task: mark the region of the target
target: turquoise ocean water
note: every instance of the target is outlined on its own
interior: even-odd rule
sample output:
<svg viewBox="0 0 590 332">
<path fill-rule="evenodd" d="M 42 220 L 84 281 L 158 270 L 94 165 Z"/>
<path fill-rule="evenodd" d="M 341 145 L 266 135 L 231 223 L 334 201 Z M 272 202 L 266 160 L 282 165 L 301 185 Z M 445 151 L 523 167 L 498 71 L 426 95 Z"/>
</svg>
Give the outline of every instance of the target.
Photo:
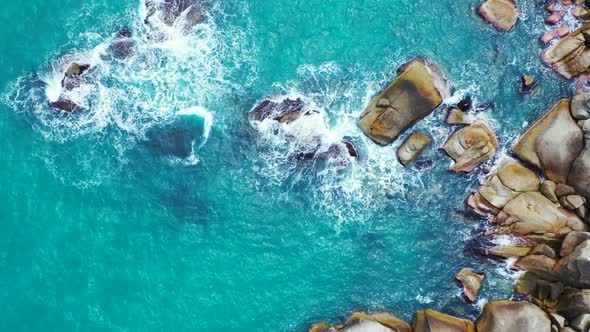
<svg viewBox="0 0 590 332">
<path fill-rule="evenodd" d="M 449 159 L 438 150 L 452 129 L 444 124 L 444 107 L 415 127 L 433 134 L 436 142 L 421 159 L 433 161 L 428 167 L 403 169 L 394 158 L 398 144 L 380 148 L 363 136 L 354 123 L 372 96 L 393 79 L 396 67 L 413 57 L 424 56 L 439 64 L 457 96 L 473 95 L 479 103 L 494 101 L 497 109 L 477 115 L 496 129 L 504 154 L 521 131 L 561 97 L 571 94 L 572 86 L 540 64 L 538 38 L 544 30 L 541 5 L 532 0 L 517 1 L 522 13 L 518 26 L 509 33 L 499 33 L 474 14 L 480 1 L 372 0 L 227 0 L 208 4 L 206 21 L 186 36 L 170 31 L 165 42 L 149 40 L 138 0 L 33 0 L 6 2 L 0 14 L 0 137 L 0 290 L 0 331 L 304 331 L 315 320 L 338 321 L 354 310 L 388 310 L 410 321 L 416 309 L 431 308 L 466 317 L 476 317 L 481 303 L 466 304 L 452 278 L 465 265 L 487 273 L 481 300 L 512 297 L 512 276 L 500 265 L 472 256 L 470 240 L 481 233 L 482 222 L 462 215 L 464 197 L 477 185 L 478 175 L 448 174 Z M 75 116 L 60 116 L 46 106 L 56 79 L 55 59 L 72 52 L 98 63 L 97 81 L 81 94 L 90 110 Z M 294 137 L 269 130 L 256 131 L 249 125 L 246 114 L 255 104 L 273 93 L 301 97 L 315 104 L 324 120 L 305 122 Z M 297 164 L 291 159 L 304 135 L 313 135 L 326 144 L 349 136 L 360 149 L 361 160 L 348 165 L 320 162 Z M 108 40 L 126 25 L 136 38 L 135 56 L 122 62 L 101 58 L 100 51 Z M 175 137 L 192 145 L 192 154 L 174 158 L 159 142 L 180 124 L 185 130 Z M 537 78 L 540 87 L 531 95 L 519 94 L 519 76 L 525 72 Z"/>
</svg>

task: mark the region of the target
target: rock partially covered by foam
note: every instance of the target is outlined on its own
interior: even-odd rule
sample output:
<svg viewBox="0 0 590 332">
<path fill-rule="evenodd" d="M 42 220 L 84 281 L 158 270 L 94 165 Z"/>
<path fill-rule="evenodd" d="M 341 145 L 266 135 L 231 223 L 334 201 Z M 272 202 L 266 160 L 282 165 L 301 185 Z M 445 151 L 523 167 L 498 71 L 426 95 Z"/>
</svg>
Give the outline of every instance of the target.
<svg viewBox="0 0 590 332">
<path fill-rule="evenodd" d="M 492 332 L 525 331 L 532 331 L 547 332 L 551 331 L 551 322 L 547 314 L 537 306 L 527 302 L 499 301 L 493 301 L 485 304 L 483 311 L 476 324 L 478 332 Z"/>
<path fill-rule="evenodd" d="M 444 145 L 443 149 L 456 163 L 449 169 L 453 171 L 469 173 L 480 164 L 490 159 L 495 153 L 499 145 L 496 136 L 488 126 L 481 122 L 477 122 L 469 126 L 460 129 L 454 133 Z"/>
<path fill-rule="evenodd" d="M 71 62 L 63 74 L 63 77 L 61 83 L 61 91 L 58 100 L 50 101 L 49 105 L 53 108 L 59 110 L 69 113 L 77 112 L 82 110 L 82 107 L 77 104 L 67 95 L 67 92 L 71 91 L 79 87 L 92 67 L 91 66 L 81 61 L 77 60 Z"/>
<path fill-rule="evenodd" d="M 482 283 L 485 277 L 483 274 L 477 274 L 472 270 L 468 268 L 464 268 L 456 275 L 455 279 L 461 282 L 465 295 L 469 301 L 474 302 L 481 288 Z"/>
<path fill-rule="evenodd" d="M 515 3 L 511 0 L 488 0 L 480 6 L 478 10 L 479 15 L 496 27 L 501 30 L 509 30 L 513 28 L 517 21 L 518 12 Z"/>
<path fill-rule="evenodd" d="M 570 112 L 570 102 L 566 99 L 561 99 L 552 109 L 536 122 L 527 131 L 519 140 L 513 148 L 514 153 L 523 160 L 537 167 L 542 170 L 546 177 L 558 183 L 565 183 L 567 179 L 572 164 L 580 154 L 584 145 L 583 137 L 583 133 Z"/>
<path fill-rule="evenodd" d="M 404 142 L 397 151 L 397 156 L 399 161 L 403 166 L 407 166 L 411 164 L 417 158 L 418 158 L 431 143 L 432 139 L 429 135 L 422 133 L 413 133 Z"/>
<path fill-rule="evenodd" d="M 366 135 L 378 143 L 384 145 L 391 143 L 400 135 L 419 121 L 434 111 L 450 93 L 446 84 L 440 75 L 433 70 L 432 66 L 422 59 L 415 59 L 401 67 L 398 71 L 398 78 L 373 100 L 360 116 L 359 125 Z"/>
<path fill-rule="evenodd" d="M 411 326 L 400 319 L 388 313 L 378 313 L 371 315 L 359 312 L 350 316 L 344 324 L 335 326 L 331 326 L 325 323 L 318 323 L 312 326 L 309 332 L 333 332 L 337 331 L 350 332 L 412 332 Z"/>
<path fill-rule="evenodd" d="M 306 105 L 300 98 L 294 99 L 286 98 L 278 102 L 277 101 L 265 100 L 254 108 L 249 114 L 249 119 L 255 121 L 263 121 L 268 119 L 287 124 L 291 123 L 303 116 L 315 112 L 307 109 L 306 110 Z"/>
<path fill-rule="evenodd" d="M 416 313 L 416 317 L 413 326 L 415 332 L 436 332 L 440 331 L 457 332 L 475 332 L 475 326 L 471 321 L 444 314 L 440 312 L 432 310 L 424 310 Z"/>
<path fill-rule="evenodd" d="M 176 24 L 182 18 L 182 28 L 186 33 L 195 26 L 204 20 L 204 14 L 201 0 L 164 0 L 160 1 L 156 0 L 145 0 L 145 4 L 147 11 L 147 15 L 145 21 L 146 24 L 151 25 L 154 17 L 156 17 L 165 24 L 171 26 Z"/>
<path fill-rule="evenodd" d="M 550 66 L 557 72 L 568 79 L 581 74 L 585 72 L 590 66 L 590 24 L 586 24 L 581 27 L 567 36 L 559 42 L 547 49 L 543 54 L 543 61 Z"/>
</svg>

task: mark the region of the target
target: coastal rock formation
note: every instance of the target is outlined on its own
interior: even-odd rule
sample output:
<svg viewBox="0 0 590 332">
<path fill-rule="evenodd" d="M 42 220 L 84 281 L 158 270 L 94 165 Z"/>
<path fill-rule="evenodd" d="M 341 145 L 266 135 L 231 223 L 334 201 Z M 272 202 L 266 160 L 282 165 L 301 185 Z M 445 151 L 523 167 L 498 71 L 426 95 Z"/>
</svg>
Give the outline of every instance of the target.
<svg viewBox="0 0 590 332">
<path fill-rule="evenodd" d="M 90 65 L 79 61 L 72 61 L 63 74 L 63 78 L 61 82 L 62 90 L 58 100 L 50 101 L 49 107 L 69 113 L 81 111 L 82 107 L 77 104 L 73 101 L 64 93 L 75 89 L 80 86 L 81 82 L 83 81 L 90 71 L 91 67 Z"/>
<path fill-rule="evenodd" d="M 560 260 L 556 269 L 560 276 L 562 281 L 571 286 L 579 288 L 590 288 L 590 240 L 586 240 L 576 246 L 576 247 L 571 254 Z"/>
<path fill-rule="evenodd" d="M 127 58 L 134 54 L 135 41 L 131 38 L 132 36 L 131 30 L 127 28 L 123 28 L 117 35 L 113 40 L 107 51 L 111 55 L 116 59 L 120 59 L 119 60 Z"/>
<path fill-rule="evenodd" d="M 590 314 L 590 289 L 575 289 L 571 288 L 564 291 L 560 298 L 555 310 L 569 320 L 573 320 L 582 315 L 586 314 Z"/>
<path fill-rule="evenodd" d="M 465 296 L 470 300 L 468 301 L 474 302 L 480 290 L 483 281 L 485 277 L 481 274 L 476 273 L 472 270 L 468 268 L 464 268 L 457 274 L 455 278 L 462 283 Z"/>
<path fill-rule="evenodd" d="M 457 332 L 475 332 L 475 326 L 471 321 L 444 314 L 433 310 L 424 310 L 416 313 L 416 317 L 413 326 L 414 332 L 436 332 L 440 331 Z"/>
<path fill-rule="evenodd" d="M 398 76 L 395 81 L 376 97 L 362 113 L 358 124 L 365 134 L 379 144 L 384 145 L 391 143 L 401 134 L 416 123 L 431 113 L 442 103 L 444 98 L 450 93 L 446 84 L 440 75 L 433 70 L 431 66 L 421 59 L 415 59 L 404 65 L 398 71 Z"/>
<path fill-rule="evenodd" d="M 399 161 L 403 166 L 407 166 L 411 164 L 416 158 L 418 158 L 431 143 L 432 139 L 429 135 L 422 133 L 414 133 L 409 136 L 399 148 L 397 151 L 397 156 Z"/>
<path fill-rule="evenodd" d="M 495 135 L 488 126 L 481 122 L 477 122 L 469 126 L 460 129 L 454 133 L 444 145 L 443 149 L 456 163 L 449 169 L 453 171 L 469 173 L 481 163 L 489 160 L 495 153 L 499 145 Z"/>
<path fill-rule="evenodd" d="M 472 121 L 470 117 L 464 112 L 457 108 L 452 107 L 454 108 L 450 108 L 448 114 L 447 119 L 447 123 L 451 125 L 460 125 L 464 124 L 467 125 L 472 123 Z"/>
<path fill-rule="evenodd" d="M 567 36 L 556 44 L 547 49 L 543 54 L 543 61 L 561 75 L 568 79 L 581 74 L 587 70 L 590 66 L 590 51 L 588 38 L 590 38 L 590 24 L 586 24 L 581 27 Z"/>
<path fill-rule="evenodd" d="M 515 3 L 511 0 L 488 0 L 480 6 L 478 10 L 479 15 L 496 27 L 501 30 L 511 30 L 517 22 L 517 9 Z"/>
<path fill-rule="evenodd" d="M 164 0 L 160 1 L 156 0 L 145 0 L 145 5 L 147 13 L 144 23 L 152 27 L 154 26 L 154 20 L 156 19 L 169 26 L 173 26 L 179 22 L 182 24 L 181 29 L 186 33 L 204 20 L 204 15 L 203 8 L 201 4 L 201 0 Z"/>
<path fill-rule="evenodd" d="M 514 153 L 523 160 L 537 167 L 543 171 L 546 177 L 558 183 L 565 183 L 568 177 L 572 163 L 579 156 L 584 144 L 583 139 L 583 133 L 570 113 L 570 102 L 566 99 L 562 99 L 546 114 L 534 124 L 520 139 L 513 148 Z"/>
<path fill-rule="evenodd" d="M 551 332 L 551 321 L 545 312 L 536 306 L 527 302 L 499 301 L 493 301 L 485 304 L 483 311 L 476 324 L 478 332 L 496 332 L 519 331 L 526 331 Z"/>
<path fill-rule="evenodd" d="M 293 100 L 286 97 L 285 99 L 278 101 L 265 100 L 254 108 L 248 115 L 251 121 L 263 121 L 266 119 L 270 119 L 281 123 L 288 124 L 293 122 L 301 117 L 318 111 L 306 109 L 306 104 L 300 99 Z"/>
<path fill-rule="evenodd" d="M 337 331 L 350 332 L 412 332 L 411 326 L 398 318 L 388 313 L 377 313 L 372 315 L 368 315 L 364 313 L 355 313 L 350 316 L 344 324 L 335 326 L 332 327 L 325 323 L 318 323 L 313 325 L 309 331 L 310 332 L 333 332 Z"/>
</svg>

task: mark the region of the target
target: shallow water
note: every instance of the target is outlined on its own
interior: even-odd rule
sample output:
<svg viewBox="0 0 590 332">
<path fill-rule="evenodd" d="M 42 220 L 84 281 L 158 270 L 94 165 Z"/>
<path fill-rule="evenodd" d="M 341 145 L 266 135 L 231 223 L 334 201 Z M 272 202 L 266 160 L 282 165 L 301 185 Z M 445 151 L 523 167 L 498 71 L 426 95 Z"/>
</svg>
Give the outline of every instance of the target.
<svg viewBox="0 0 590 332">
<path fill-rule="evenodd" d="M 435 143 L 421 159 L 433 161 L 432 167 L 402 169 L 394 158 L 399 142 L 379 148 L 357 129 L 355 120 L 372 97 L 393 78 L 397 66 L 419 55 L 438 63 L 455 92 L 455 101 L 469 93 L 481 103 L 495 101 L 495 110 L 478 114 L 498 132 L 504 154 L 521 131 L 561 97 L 571 94 L 572 86 L 540 64 L 538 38 L 545 29 L 538 1 L 518 1 L 522 14 L 516 29 L 508 33 L 497 32 L 474 13 L 480 1 L 371 0 L 304 0 L 233 0 L 208 4 L 207 20 L 186 37 L 177 31 L 167 31 L 163 42 L 149 39 L 138 0 L 30 0 L 23 4 L 14 2 L 3 4 L 0 46 L 0 133 L 3 138 L 0 167 L 0 283 L 1 331 L 149 331 L 153 330 L 208 331 L 303 331 L 315 320 L 339 321 L 353 310 L 387 310 L 409 320 L 417 309 L 432 308 L 473 319 L 481 304 L 466 304 L 452 278 L 465 265 L 487 273 L 481 300 L 512 297 L 512 275 L 501 266 L 472 256 L 469 240 L 480 233 L 483 222 L 466 218 L 462 213 L 465 195 L 477 185 L 477 174 L 467 176 L 447 173 L 450 160 L 438 150 L 452 130 L 444 124 L 445 106 L 414 128 L 433 134 Z M 300 131 L 317 136 L 323 147 L 349 136 L 362 153 L 360 162 L 293 164 L 293 152 L 306 142 L 291 139 L 283 128 L 251 128 L 245 115 L 257 102 L 272 94 L 304 97 L 322 113 L 301 125 Z M 76 92 L 90 110 L 78 116 L 60 117 L 46 106 L 54 85 L 59 83 L 54 60 L 71 53 L 80 54 L 97 64 L 96 81 Z M 122 62 L 101 58 L 100 53 L 123 25 L 132 28 L 137 47 L 134 57 Z M 519 93 L 519 76 L 526 72 L 540 81 L 536 92 L 525 96 Z M 189 143 L 189 155 L 171 156 L 169 141 Z M 185 131 L 168 130 L 181 122 Z"/>
</svg>

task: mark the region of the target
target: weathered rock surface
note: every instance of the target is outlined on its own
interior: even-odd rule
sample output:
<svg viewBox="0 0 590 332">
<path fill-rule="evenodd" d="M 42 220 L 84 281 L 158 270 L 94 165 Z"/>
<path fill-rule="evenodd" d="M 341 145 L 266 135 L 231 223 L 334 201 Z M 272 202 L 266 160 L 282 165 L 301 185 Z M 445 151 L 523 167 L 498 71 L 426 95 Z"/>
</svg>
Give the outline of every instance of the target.
<svg viewBox="0 0 590 332">
<path fill-rule="evenodd" d="M 590 33 L 590 24 L 586 24 L 581 27 L 566 37 L 556 44 L 547 49 L 543 54 L 543 61 L 564 77 L 568 79 L 581 74 L 587 70 L 590 66 L 590 49 L 588 46 L 588 42 L 583 34 Z"/>
<path fill-rule="evenodd" d="M 562 281 L 571 286 L 579 288 L 590 288 L 590 240 L 586 240 L 577 246 L 570 255 L 560 260 L 556 269 L 560 276 Z"/>
<path fill-rule="evenodd" d="M 590 240 L 590 233 L 586 232 L 580 232 L 572 232 L 566 236 L 562 244 L 560 252 L 560 256 L 563 257 L 569 256 L 575 249 L 578 245 L 587 240 Z"/>
<path fill-rule="evenodd" d="M 509 30 L 513 28 L 517 21 L 517 9 L 515 3 L 511 0 L 488 0 L 480 6 L 478 12 L 481 16 L 497 28 L 503 30 Z"/>
<path fill-rule="evenodd" d="M 422 133 L 414 133 L 409 136 L 399 148 L 397 151 L 397 156 L 400 163 L 405 166 L 409 165 L 424 152 L 424 150 L 432 143 L 432 139 L 429 135 Z"/>
<path fill-rule="evenodd" d="M 495 153 L 499 145 L 496 136 L 485 123 L 477 122 L 469 126 L 460 129 L 454 133 L 444 145 L 443 149 L 456 163 L 449 169 L 453 171 L 469 173 L 481 163 L 489 160 Z"/>
<path fill-rule="evenodd" d="M 577 216 L 562 209 L 557 208 L 549 199 L 537 192 L 526 192 L 511 200 L 496 217 L 492 220 L 492 224 L 498 225 L 495 233 L 520 235 L 535 241 L 539 241 L 543 243 L 555 243 L 572 231 L 584 231 L 588 230 L 588 226 L 581 221 Z"/>
<path fill-rule="evenodd" d="M 536 87 L 537 83 L 534 79 L 534 78 L 529 75 L 523 75 L 521 78 L 521 91 L 524 93 L 530 93 Z"/>
<path fill-rule="evenodd" d="M 433 310 L 426 310 L 422 311 L 418 311 L 413 325 L 414 332 L 436 332 L 440 331 L 451 332 L 475 332 L 475 327 L 473 322 L 441 313 Z"/>
<path fill-rule="evenodd" d="M 558 203 L 558 199 L 555 193 L 557 187 L 556 183 L 550 180 L 545 180 L 547 181 L 544 181 L 541 187 L 541 193 L 546 197 L 552 201 L 554 203 Z"/>
<path fill-rule="evenodd" d="M 590 120 L 580 120 L 581 125 L 584 137 L 584 147 L 578 158 L 573 162 L 567 181 L 576 191 L 578 193 L 590 199 Z M 585 114 L 577 113 L 578 117 L 585 117 Z"/>
<path fill-rule="evenodd" d="M 249 119 L 255 121 L 263 121 L 266 119 L 270 119 L 282 123 L 288 124 L 293 122 L 302 116 L 311 113 L 310 111 L 306 109 L 306 105 L 300 98 L 294 100 L 287 98 L 280 101 L 265 100 L 254 108 L 253 110 L 249 112 Z"/>
<path fill-rule="evenodd" d="M 411 326 L 398 318 L 388 313 L 378 313 L 371 315 L 359 312 L 350 316 L 344 324 L 331 327 L 325 323 L 320 323 L 313 325 L 309 332 L 331 332 L 335 331 L 356 332 L 412 332 Z"/>
<path fill-rule="evenodd" d="M 529 247 L 523 246 L 497 246 L 486 250 L 485 254 L 505 258 L 517 258 L 526 256 L 533 250 Z"/>
<path fill-rule="evenodd" d="M 460 281 L 463 286 L 464 293 L 467 298 L 472 302 L 474 302 L 480 290 L 483 281 L 485 277 L 483 274 L 477 274 L 472 270 L 468 268 L 464 268 L 457 274 L 455 278 Z"/>
<path fill-rule="evenodd" d="M 441 76 L 437 73 L 423 59 L 415 59 L 400 68 L 397 79 L 373 100 L 361 115 L 358 124 L 365 134 L 376 142 L 383 145 L 389 144 L 409 128 L 435 110 L 442 102 L 445 96 L 449 95 L 449 90 Z"/>
<path fill-rule="evenodd" d="M 569 100 L 564 99 L 559 102 L 546 114 L 533 125 L 519 140 L 513 148 L 514 153 L 520 158 L 540 168 L 549 179 L 559 183 L 565 183 L 567 179 L 572 164 L 581 153 L 583 146 L 583 135 L 582 131 L 571 115 L 569 107 Z"/>
<path fill-rule="evenodd" d="M 543 255 L 530 255 L 520 259 L 515 265 L 516 267 L 526 271 L 528 271 L 546 280 L 555 281 L 559 280 L 557 273 L 553 269 L 558 261 Z"/>
<path fill-rule="evenodd" d="M 485 304 L 483 311 L 476 324 L 478 332 L 491 332 L 526 331 L 551 332 L 551 322 L 548 316 L 539 308 L 531 303 L 525 302 L 501 301 L 493 301 Z"/>
<path fill-rule="evenodd" d="M 454 107 L 449 109 L 447 119 L 447 123 L 451 125 L 463 125 L 461 124 L 467 125 L 472 123 L 472 121 L 469 115 L 457 108 L 454 108 Z"/>
<path fill-rule="evenodd" d="M 566 319 L 571 320 L 575 319 L 581 315 L 590 313 L 590 289 L 585 289 L 581 290 L 577 289 L 567 289 L 561 296 L 557 305 L 555 309 L 559 314 L 563 315 Z"/>
</svg>

